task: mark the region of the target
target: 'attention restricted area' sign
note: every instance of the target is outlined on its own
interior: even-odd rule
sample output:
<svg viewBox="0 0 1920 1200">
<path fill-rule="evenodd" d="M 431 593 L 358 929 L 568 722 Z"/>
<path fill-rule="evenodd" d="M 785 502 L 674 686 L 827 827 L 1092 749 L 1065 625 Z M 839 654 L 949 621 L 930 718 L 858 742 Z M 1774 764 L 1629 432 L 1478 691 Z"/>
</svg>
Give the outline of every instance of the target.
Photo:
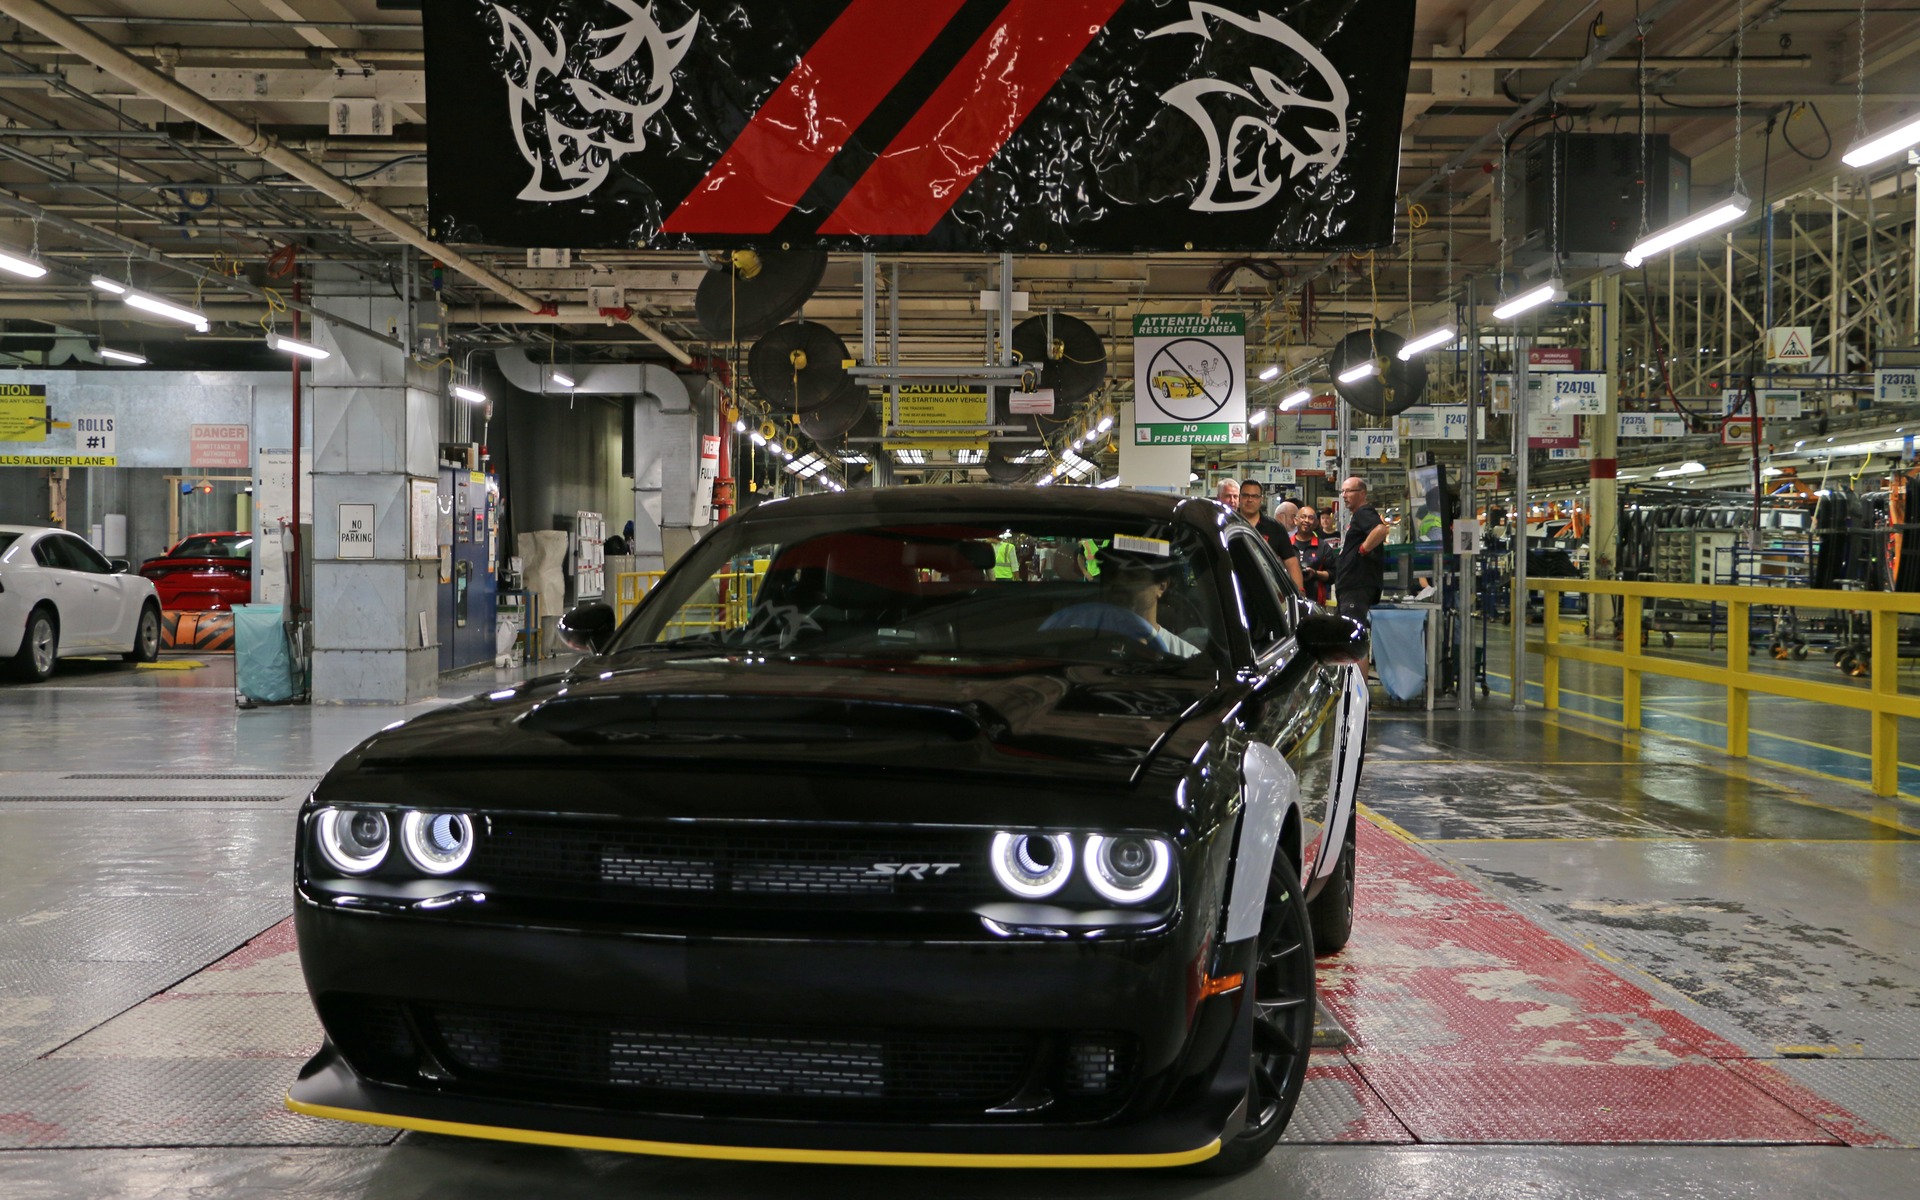
<svg viewBox="0 0 1920 1200">
<path fill-rule="evenodd" d="M 1136 441 L 1140 444 L 1239 444 L 1247 442 L 1244 315 L 1236 314 L 1211 315 L 1139 315 L 1134 318 L 1135 406 Z"/>
</svg>

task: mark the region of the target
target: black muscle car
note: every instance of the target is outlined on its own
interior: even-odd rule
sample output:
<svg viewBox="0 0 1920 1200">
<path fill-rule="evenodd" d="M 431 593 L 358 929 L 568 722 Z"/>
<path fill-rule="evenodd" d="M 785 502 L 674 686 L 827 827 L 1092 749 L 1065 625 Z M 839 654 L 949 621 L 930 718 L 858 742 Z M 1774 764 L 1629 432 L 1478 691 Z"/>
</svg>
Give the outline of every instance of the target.
<svg viewBox="0 0 1920 1200">
<path fill-rule="evenodd" d="M 1314 1013 L 1314 954 L 1343 946 L 1352 926 L 1355 798 L 1367 718 L 1363 630 L 1304 601 L 1254 529 L 1209 500 L 1074 488 L 907 487 L 767 502 L 720 526 L 675 566 L 619 628 L 604 604 L 576 607 L 562 624 L 585 656 L 568 670 L 427 714 L 374 735 L 334 766 L 301 812 L 295 862 L 300 958 L 327 1040 L 290 1089 L 289 1107 L 316 1116 L 469 1136 L 690 1157 L 914 1165 L 1246 1167 L 1268 1152 L 1290 1117 L 1307 1069 Z"/>
</svg>

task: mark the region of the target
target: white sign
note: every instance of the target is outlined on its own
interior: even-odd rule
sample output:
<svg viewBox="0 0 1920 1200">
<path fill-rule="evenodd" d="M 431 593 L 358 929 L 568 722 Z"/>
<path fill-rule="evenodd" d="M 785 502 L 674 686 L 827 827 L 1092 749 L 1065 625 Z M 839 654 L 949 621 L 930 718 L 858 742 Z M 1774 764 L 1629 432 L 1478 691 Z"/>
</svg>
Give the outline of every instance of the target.
<svg viewBox="0 0 1920 1200">
<path fill-rule="evenodd" d="M 1295 470 L 1318 470 L 1321 466 L 1323 455 L 1321 447 L 1306 445 L 1278 445 L 1273 448 L 1275 464 L 1280 467 Z"/>
<path fill-rule="evenodd" d="M 1468 440 L 1469 407 L 1464 404 L 1432 407 L 1419 406 L 1405 410 L 1399 416 L 1397 430 L 1402 438 L 1434 440 Z M 1485 432 L 1485 416 L 1482 410 L 1479 421 L 1481 437 Z"/>
<path fill-rule="evenodd" d="M 1482 552 L 1482 528 L 1478 519 L 1474 517 L 1460 517 L 1453 521 L 1453 553 L 1464 555 L 1476 555 Z"/>
<path fill-rule="evenodd" d="M 1609 406 L 1608 376 L 1600 372 L 1559 371 L 1545 374 L 1547 406 L 1549 413 L 1557 415 L 1605 415 Z M 1530 393 L 1534 377 L 1530 375 Z"/>
<path fill-rule="evenodd" d="M 693 528 L 702 528 L 712 519 L 713 495 L 715 482 L 718 476 L 718 465 L 721 438 L 714 435 L 702 435 L 692 520 Z"/>
<path fill-rule="evenodd" d="M 1808 363 L 1812 358 L 1813 332 L 1812 327 L 1771 327 L 1766 334 L 1766 359 L 1769 364 L 1796 363 Z"/>
<path fill-rule="evenodd" d="M 338 549 L 336 557 L 340 559 L 371 559 L 375 557 L 374 533 L 375 505 L 368 503 L 341 503 L 338 507 L 339 514 Z"/>
<path fill-rule="evenodd" d="M 87 455 L 116 455 L 116 442 L 115 419 L 110 415 L 81 415 L 73 418 L 73 425 L 76 453 Z"/>
<path fill-rule="evenodd" d="M 1400 457 L 1400 438 L 1396 431 L 1384 429 L 1358 429 L 1349 431 L 1349 458 L 1369 460 L 1383 459 L 1396 459 Z M 1323 434 L 1322 458 L 1328 460 L 1338 459 L 1338 433 Z"/>
<path fill-rule="evenodd" d="M 1875 397 L 1877 404 L 1920 402 L 1920 370 L 1913 368 L 1875 370 Z"/>
<path fill-rule="evenodd" d="M 1618 417 L 1618 436 L 1622 438 L 1671 438 L 1684 436 L 1687 432 L 1685 419 L 1677 414 L 1645 412 L 1641 413 L 1621 413 Z"/>
<path fill-rule="evenodd" d="M 1238 444 L 1247 442 L 1244 315 L 1233 313 L 1210 316 L 1191 314 L 1134 316 L 1135 410 L 1136 440 L 1141 444 Z"/>
<path fill-rule="evenodd" d="M 1012 414 L 1030 414 L 1051 415 L 1055 410 L 1055 389 L 1044 388 L 1029 392 L 1013 391 L 1009 393 L 1008 411 Z"/>
<path fill-rule="evenodd" d="M 1802 392 L 1797 390 L 1774 390 L 1757 392 L 1761 416 L 1768 420 L 1780 420 L 1797 418 L 1803 415 Z"/>
</svg>

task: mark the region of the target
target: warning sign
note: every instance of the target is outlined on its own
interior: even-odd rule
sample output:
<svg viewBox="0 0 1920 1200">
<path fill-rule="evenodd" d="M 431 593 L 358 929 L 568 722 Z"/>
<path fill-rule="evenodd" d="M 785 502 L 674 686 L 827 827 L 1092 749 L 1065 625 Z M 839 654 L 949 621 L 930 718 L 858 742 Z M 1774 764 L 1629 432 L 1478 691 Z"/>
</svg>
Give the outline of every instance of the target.
<svg viewBox="0 0 1920 1200">
<path fill-rule="evenodd" d="M 1136 441 L 1141 444 L 1238 444 L 1247 442 L 1244 316 L 1237 314 L 1210 315 L 1139 315 L 1134 318 L 1135 408 Z"/>
<path fill-rule="evenodd" d="M 1737 416 L 1724 419 L 1721 428 L 1721 443 L 1725 446 L 1751 446 L 1755 444 L 1756 436 L 1756 420 L 1751 416 Z"/>
<path fill-rule="evenodd" d="M 989 392 L 982 386 L 943 384 L 902 384 L 899 390 L 898 425 L 906 427 L 950 427 L 953 432 L 920 430 L 890 435 L 883 445 L 888 449 L 932 448 L 965 449 L 986 449 Z"/>
<path fill-rule="evenodd" d="M 1773 327 L 1768 330 L 1766 341 L 1766 357 L 1769 364 L 1809 363 L 1813 356 L 1813 331 L 1811 327 L 1796 326 L 1792 327 Z"/>
<path fill-rule="evenodd" d="M 51 422 L 51 411 L 46 401 L 46 385 L 0 384 L 0 442 L 40 443 L 45 441 Z"/>
</svg>

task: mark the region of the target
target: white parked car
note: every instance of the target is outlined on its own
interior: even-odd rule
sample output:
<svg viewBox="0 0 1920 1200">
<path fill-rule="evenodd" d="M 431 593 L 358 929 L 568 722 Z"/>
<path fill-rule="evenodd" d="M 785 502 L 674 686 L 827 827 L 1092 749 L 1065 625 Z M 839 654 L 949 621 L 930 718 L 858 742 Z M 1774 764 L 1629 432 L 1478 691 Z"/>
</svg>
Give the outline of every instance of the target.
<svg viewBox="0 0 1920 1200">
<path fill-rule="evenodd" d="M 80 537 L 61 529 L 0 525 L 0 662 L 10 662 L 15 677 L 37 682 L 50 676 L 58 657 L 117 653 L 132 662 L 152 662 L 159 656 L 161 610 L 153 582 L 106 558 Z"/>
</svg>

